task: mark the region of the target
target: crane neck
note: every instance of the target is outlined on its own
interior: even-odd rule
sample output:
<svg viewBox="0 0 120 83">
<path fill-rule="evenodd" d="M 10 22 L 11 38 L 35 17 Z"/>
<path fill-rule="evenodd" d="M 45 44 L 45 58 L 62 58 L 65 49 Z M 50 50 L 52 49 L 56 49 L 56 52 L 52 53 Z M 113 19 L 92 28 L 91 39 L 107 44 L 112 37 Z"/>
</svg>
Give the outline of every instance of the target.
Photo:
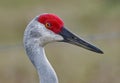
<svg viewBox="0 0 120 83">
<path fill-rule="evenodd" d="M 35 67 L 38 73 L 40 81 L 40 83 L 58 83 L 57 75 L 56 74 L 54 70 L 48 60 L 45 54 L 44 49 L 41 45 L 40 47 L 39 44 L 35 44 L 31 43 L 32 44 L 29 44 L 25 46 L 26 50 L 27 53 L 29 58 Z"/>
</svg>

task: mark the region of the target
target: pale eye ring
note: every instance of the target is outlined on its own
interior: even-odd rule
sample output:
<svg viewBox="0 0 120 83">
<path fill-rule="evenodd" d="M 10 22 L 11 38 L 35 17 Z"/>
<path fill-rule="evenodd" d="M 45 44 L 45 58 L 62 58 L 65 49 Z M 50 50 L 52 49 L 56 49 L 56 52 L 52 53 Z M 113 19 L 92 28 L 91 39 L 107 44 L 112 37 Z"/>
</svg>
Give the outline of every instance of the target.
<svg viewBox="0 0 120 83">
<path fill-rule="evenodd" d="M 51 26 L 51 24 L 50 23 L 46 23 L 45 26 L 46 28 L 50 28 Z"/>
</svg>

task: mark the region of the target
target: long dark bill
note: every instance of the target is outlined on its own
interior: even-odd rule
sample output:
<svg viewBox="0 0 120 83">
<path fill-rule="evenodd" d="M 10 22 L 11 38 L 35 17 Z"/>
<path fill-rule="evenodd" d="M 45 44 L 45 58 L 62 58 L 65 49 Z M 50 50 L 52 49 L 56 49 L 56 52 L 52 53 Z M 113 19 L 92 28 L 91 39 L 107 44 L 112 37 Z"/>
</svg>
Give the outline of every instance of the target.
<svg viewBox="0 0 120 83">
<path fill-rule="evenodd" d="M 66 29 L 67 28 L 62 28 L 62 30 L 59 34 L 64 38 L 64 40 L 60 42 L 65 42 L 73 44 L 84 48 L 97 53 L 103 54 L 103 51 L 102 51 L 98 48 L 89 43 L 78 37 L 71 32 Z"/>
</svg>

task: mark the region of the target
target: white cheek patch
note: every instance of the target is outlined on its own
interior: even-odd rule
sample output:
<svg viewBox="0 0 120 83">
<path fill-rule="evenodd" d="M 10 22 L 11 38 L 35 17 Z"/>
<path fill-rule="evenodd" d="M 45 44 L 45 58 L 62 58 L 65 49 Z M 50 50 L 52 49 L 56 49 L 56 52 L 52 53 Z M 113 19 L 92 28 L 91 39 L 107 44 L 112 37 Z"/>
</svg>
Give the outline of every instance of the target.
<svg viewBox="0 0 120 83">
<path fill-rule="evenodd" d="M 57 34 L 54 33 L 49 30 L 48 30 L 48 32 L 45 33 L 44 35 L 42 36 L 40 41 L 42 41 L 42 43 L 43 45 L 46 45 L 47 43 L 50 43 L 50 42 L 56 42 L 56 41 L 60 41 L 63 40 L 63 37 Z M 50 32 L 49 31 L 50 31 Z"/>
<path fill-rule="evenodd" d="M 63 40 L 64 38 L 63 37 L 59 35 L 55 35 L 54 40 L 59 41 Z"/>
</svg>

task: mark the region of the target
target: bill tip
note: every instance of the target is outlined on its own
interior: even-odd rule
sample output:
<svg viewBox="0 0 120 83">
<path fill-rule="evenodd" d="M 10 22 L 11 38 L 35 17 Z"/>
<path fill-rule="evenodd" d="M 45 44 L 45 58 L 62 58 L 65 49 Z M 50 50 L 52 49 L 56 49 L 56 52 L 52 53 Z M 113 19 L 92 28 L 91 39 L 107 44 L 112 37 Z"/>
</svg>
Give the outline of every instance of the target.
<svg viewBox="0 0 120 83">
<path fill-rule="evenodd" d="M 104 54 L 104 52 L 100 50 L 97 52 L 100 54 Z"/>
</svg>

